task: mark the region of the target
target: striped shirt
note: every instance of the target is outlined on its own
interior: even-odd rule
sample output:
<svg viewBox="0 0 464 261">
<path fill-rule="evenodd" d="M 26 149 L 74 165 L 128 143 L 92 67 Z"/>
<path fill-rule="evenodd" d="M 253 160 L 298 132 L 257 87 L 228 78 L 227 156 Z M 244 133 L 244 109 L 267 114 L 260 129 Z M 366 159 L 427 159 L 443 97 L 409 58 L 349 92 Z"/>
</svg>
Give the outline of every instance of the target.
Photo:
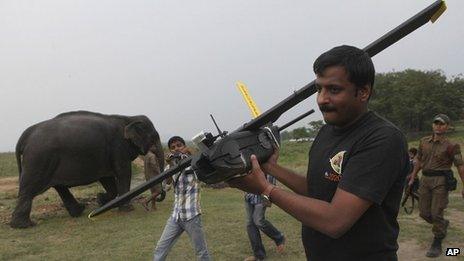
<svg viewBox="0 0 464 261">
<path fill-rule="evenodd" d="M 245 193 L 245 200 L 249 203 L 253 205 L 260 204 L 263 202 L 262 196 L 260 195 L 249 193 Z M 276 181 L 275 177 L 266 174 L 265 176 L 269 183 L 276 185 Z"/>
<path fill-rule="evenodd" d="M 182 221 L 187 221 L 202 213 L 201 212 L 200 203 L 200 185 L 198 179 L 196 175 L 190 167 L 188 167 L 180 173 L 173 175 L 174 189 L 175 198 L 174 201 L 173 211 L 171 216 L 173 217 L 175 221 L 181 220 Z"/>
</svg>

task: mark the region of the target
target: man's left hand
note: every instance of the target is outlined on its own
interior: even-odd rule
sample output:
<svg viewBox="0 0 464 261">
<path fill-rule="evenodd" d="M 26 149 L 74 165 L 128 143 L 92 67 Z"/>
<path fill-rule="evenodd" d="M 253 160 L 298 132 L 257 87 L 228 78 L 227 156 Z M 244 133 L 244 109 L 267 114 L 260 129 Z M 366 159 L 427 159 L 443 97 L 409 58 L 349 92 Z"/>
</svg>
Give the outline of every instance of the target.
<svg viewBox="0 0 464 261">
<path fill-rule="evenodd" d="M 234 187 L 249 193 L 257 194 L 261 194 L 270 183 L 266 179 L 264 173 L 261 168 L 255 155 L 251 156 L 252 169 L 247 175 L 242 177 L 234 178 L 226 182 L 232 187 Z"/>
</svg>

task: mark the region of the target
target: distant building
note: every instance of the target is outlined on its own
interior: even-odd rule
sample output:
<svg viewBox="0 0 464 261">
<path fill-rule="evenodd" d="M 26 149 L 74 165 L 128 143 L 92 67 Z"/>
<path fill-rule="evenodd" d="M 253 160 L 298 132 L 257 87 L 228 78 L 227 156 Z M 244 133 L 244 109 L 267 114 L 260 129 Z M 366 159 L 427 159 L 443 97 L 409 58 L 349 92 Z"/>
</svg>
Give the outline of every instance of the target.
<svg viewBox="0 0 464 261">
<path fill-rule="evenodd" d="M 314 138 L 304 137 L 305 138 L 291 139 L 288 141 L 292 142 L 310 142 L 314 141 Z"/>
</svg>

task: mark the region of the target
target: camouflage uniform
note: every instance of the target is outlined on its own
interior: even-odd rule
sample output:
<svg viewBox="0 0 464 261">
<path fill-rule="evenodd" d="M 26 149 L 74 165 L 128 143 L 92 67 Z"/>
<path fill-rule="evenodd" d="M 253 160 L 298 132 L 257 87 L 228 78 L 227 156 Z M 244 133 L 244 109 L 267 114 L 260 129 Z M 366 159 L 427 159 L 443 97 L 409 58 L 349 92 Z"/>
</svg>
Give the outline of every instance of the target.
<svg viewBox="0 0 464 261">
<path fill-rule="evenodd" d="M 422 176 L 420 181 L 419 192 L 420 198 L 419 202 L 420 216 L 429 223 L 433 224 L 432 231 L 437 239 L 441 239 L 445 237 L 449 221 L 445 219 L 443 215 L 448 203 L 448 190 L 446 184 L 446 178 L 442 173 L 451 171 L 451 167 L 453 163 L 457 166 L 464 164 L 462 158 L 459 144 L 453 143 L 445 137 L 433 142 L 433 136 L 429 136 L 421 139 L 418 151 L 418 158 L 421 164 L 422 170 Z"/>
</svg>

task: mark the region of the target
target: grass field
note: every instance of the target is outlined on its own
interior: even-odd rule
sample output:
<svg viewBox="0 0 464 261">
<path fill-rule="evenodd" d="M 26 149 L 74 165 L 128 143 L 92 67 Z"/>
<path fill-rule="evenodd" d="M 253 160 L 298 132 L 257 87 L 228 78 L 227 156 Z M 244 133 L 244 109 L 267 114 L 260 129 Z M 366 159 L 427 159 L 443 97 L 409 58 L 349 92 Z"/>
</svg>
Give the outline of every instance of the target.
<svg viewBox="0 0 464 261">
<path fill-rule="evenodd" d="M 0 178 L 4 177 L 13 176 L 18 176 L 18 168 L 16 163 L 16 159 L 14 153 L 6 152 L 2 153 L 0 153 Z"/>
<path fill-rule="evenodd" d="M 0 260 L 150 260 L 156 242 L 172 209 L 173 195 L 169 192 L 165 201 L 159 204 L 158 210 L 147 212 L 136 199 L 134 203 L 136 210 L 128 213 L 121 213 L 115 210 L 108 212 L 90 221 L 86 216 L 92 209 L 96 208 L 95 195 L 103 189 L 97 184 L 72 189 L 73 194 L 81 201 L 87 204 L 84 216 L 72 219 L 65 211 L 57 193 L 52 189 L 34 199 L 32 219 L 39 224 L 32 228 L 21 230 L 11 229 L 7 224 L 15 204 L 17 191 L 17 169 L 13 153 L 0 153 Z M 231 188 L 215 189 L 204 187 L 202 191 L 202 219 L 206 234 L 208 246 L 214 260 L 241 260 L 245 257 L 252 254 L 245 229 L 243 193 Z M 424 254 L 432 236 L 429 226 L 418 217 L 417 210 L 411 215 L 406 215 L 401 209 L 399 219 L 401 225 L 399 260 L 425 260 Z M 287 238 L 287 251 L 283 254 L 276 254 L 272 241 L 264 235 L 263 240 L 267 250 L 269 260 L 305 260 L 300 231 L 302 226 L 297 221 L 274 205 L 267 211 L 267 217 L 273 224 L 284 232 Z M 460 247 L 464 252 L 464 200 L 460 197 L 461 183 L 459 188 L 451 194 L 446 216 L 451 220 L 448 236 L 443 247 Z M 305 175 L 309 143 L 284 143 L 281 150 L 280 163 Z M 168 260 L 195 260 L 193 250 L 185 233 L 176 244 L 168 256 Z M 143 178 L 138 167 L 134 166 L 134 171 L 138 173 L 134 178 L 134 182 L 141 182 Z M 435 260 L 460 260 L 457 258 L 447 258 L 443 257 Z M 452 135 L 463 137 L 460 129 Z"/>
</svg>

